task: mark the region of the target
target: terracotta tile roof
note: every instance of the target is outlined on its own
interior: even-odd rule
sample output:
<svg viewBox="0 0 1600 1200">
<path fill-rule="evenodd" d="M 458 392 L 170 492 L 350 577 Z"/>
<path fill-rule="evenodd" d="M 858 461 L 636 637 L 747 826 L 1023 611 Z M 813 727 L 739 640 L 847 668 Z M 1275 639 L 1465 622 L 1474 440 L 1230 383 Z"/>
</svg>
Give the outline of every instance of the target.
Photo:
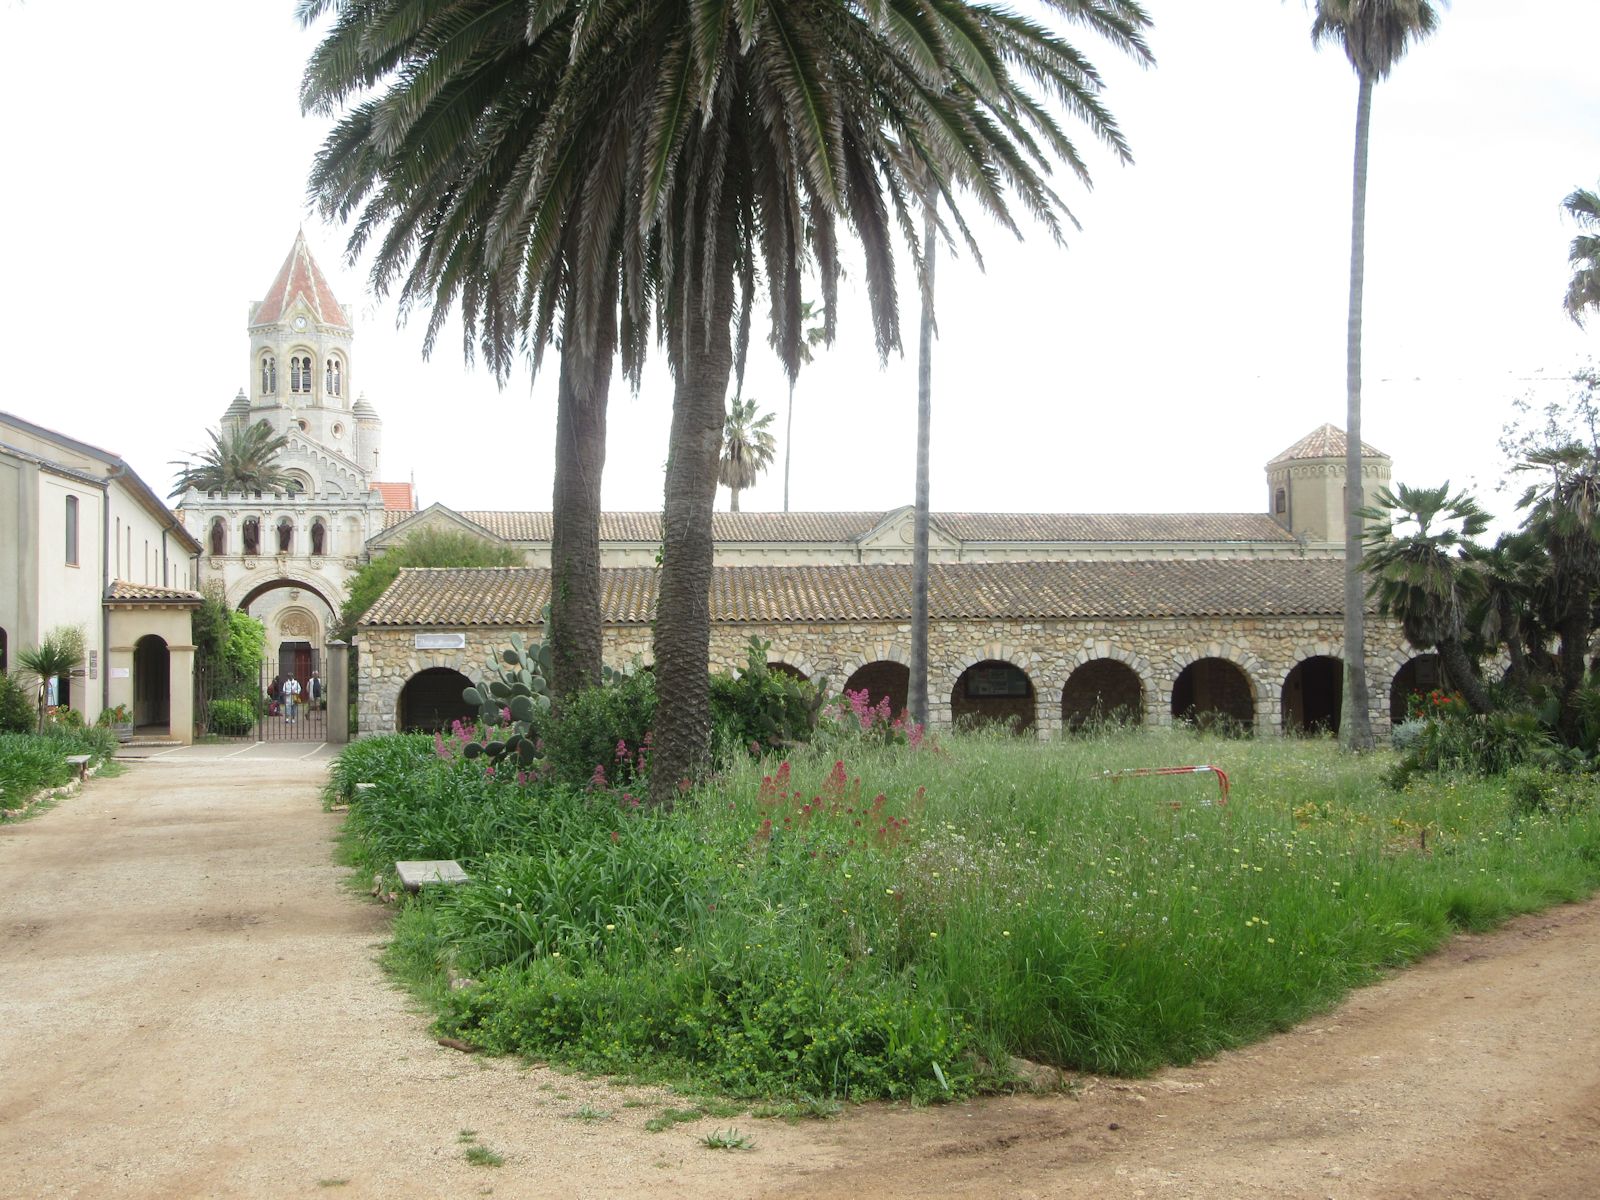
<svg viewBox="0 0 1600 1200">
<path fill-rule="evenodd" d="M 1084 619 L 1102 617 L 1284 616 L 1338 614 L 1342 609 L 1343 563 L 1337 560 L 1288 559 L 1231 561 L 967 563 L 931 567 L 929 606 L 931 619 Z M 910 565 L 716 567 L 709 593 L 714 623 L 760 623 L 909 620 L 911 601 Z M 549 570 L 537 568 L 405 569 L 370 610 L 364 627 L 537 626 L 549 592 Z M 646 624 L 652 619 L 658 574 L 655 568 L 615 568 L 602 571 L 602 611 L 609 624 Z"/>
<path fill-rule="evenodd" d="M 149 585 L 141 585 L 118 579 L 113 581 L 106 589 L 104 600 L 114 602 L 163 602 L 183 604 L 200 604 L 203 600 L 202 594 L 194 591 Z"/>
<path fill-rule="evenodd" d="M 1293 542 L 1293 536 L 1264 513 L 1143 514 L 934 513 L 929 516 L 935 526 L 963 542 L 1130 542 Z M 726 544 L 773 542 L 851 544 L 860 540 L 898 510 L 864 512 L 718 512 L 713 515 L 713 539 Z M 461 516 L 509 542 L 548 542 L 552 536 L 550 512 L 459 510 Z M 660 515 L 652 512 L 609 512 L 601 515 L 601 542 L 660 543 Z M 406 512 L 385 515 L 386 529 L 406 518 Z"/>
<path fill-rule="evenodd" d="M 378 493 L 383 501 L 385 512 L 385 527 L 409 516 L 415 511 L 415 498 L 412 484 L 408 482 L 373 482 L 370 489 Z"/>
<path fill-rule="evenodd" d="M 963 542 L 1262 542 L 1293 542 L 1293 535 L 1264 513 L 1105 513 L 1101 514 L 1041 513 L 930 513 L 931 522 Z"/>
<path fill-rule="evenodd" d="M 1346 452 L 1346 432 L 1330 423 L 1325 423 L 1272 459 L 1269 465 L 1291 460 L 1321 458 L 1342 458 Z M 1361 454 L 1368 457 L 1389 457 L 1363 441 Z"/>
<path fill-rule="evenodd" d="M 252 327 L 281 321 L 297 297 L 303 297 L 319 324 L 350 328 L 350 322 L 312 256 L 302 231 L 297 236 L 289 254 L 266 294 L 251 316 Z"/>
</svg>

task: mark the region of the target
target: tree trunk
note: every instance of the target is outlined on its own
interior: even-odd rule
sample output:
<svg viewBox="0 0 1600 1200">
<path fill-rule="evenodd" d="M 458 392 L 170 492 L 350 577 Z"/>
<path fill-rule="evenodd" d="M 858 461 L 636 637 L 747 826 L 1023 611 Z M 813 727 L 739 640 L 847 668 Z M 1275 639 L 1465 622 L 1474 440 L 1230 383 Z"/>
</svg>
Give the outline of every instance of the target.
<svg viewBox="0 0 1600 1200">
<path fill-rule="evenodd" d="M 792 444 L 792 428 L 793 406 L 795 387 L 795 380 L 790 378 L 788 388 L 788 405 L 786 421 L 785 446 L 784 490 L 783 510 L 787 513 L 790 509 L 790 471 Z"/>
<path fill-rule="evenodd" d="M 587 345 L 580 332 L 586 323 L 575 298 L 577 289 L 568 288 L 559 374 L 552 518 L 550 626 L 546 633 L 552 656 L 551 694 L 557 710 L 565 696 L 601 682 L 602 632 L 599 529 L 601 510 L 601 486 L 606 448 L 607 401 L 617 323 L 614 286 L 606 290 L 592 345 Z"/>
<path fill-rule="evenodd" d="M 1357 511 L 1365 504 L 1361 454 L 1361 347 L 1364 277 L 1364 248 L 1369 134 L 1373 83 L 1369 74 L 1360 73 L 1355 141 L 1350 284 L 1347 336 L 1347 390 L 1345 510 L 1344 681 L 1340 740 L 1346 751 L 1368 751 L 1376 744 L 1371 725 L 1365 653 L 1364 591 L 1362 565 L 1362 521 Z"/>
<path fill-rule="evenodd" d="M 739 493 L 740 489 L 736 487 L 730 487 L 730 512 L 740 512 L 739 501 Z"/>
<path fill-rule="evenodd" d="M 1450 683 L 1461 691 L 1471 711 L 1478 714 L 1484 714 L 1490 711 L 1491 705 L 1482 681 L 1477 672 L 1473 670 L 1471 661 L 1460 641 L 1453 638 L 1439 642 L 1436 648 Z"/>
<path fill-rule="evenodd" d="M 1560 679 L 1558 729 L 1563 742 L 1569 746 L 1577 746 L 1580 736 L 1581 715 L 1578 703 L 1586 669 L 1586 655 L 1592 629 L 1587 603 L 1575 607 L 1559 624 L 1560 642 L 1559 659 Z"/>
<path fill-rule="evenodd" d="M 917 441 L 913 556 L 911 646 L 908 691 L 908 705 L 912 722 L 925 726 L 928 722 L 928 621 L 930 473 L 929 460 L 931 413 L 931 348 L 934 332 L 933 294 L 935 271 L 935 209 L 931 200 L 925 210 L 924 230 L 925 280 L 922 292 L 919 341 Z"/>
<path fill-rule="evenodd" d="M 683 361 L 676 365 L 674 403 L 665 480 L 662 558 L 654 640 L 657 705 L 650 787 L 651 803 L 667 808 L 707 764 L 710 746 L 709 655 L 709 597 L 713 560 L 712 519 L 725 417 L 726 392 L 733 359 L 730 327 L 734 298 L 732 206 L 724 197 L 722 227 L 717 233 L 717 258 L 711 284 L 714 290 L 709 314 L 697 289 L 690 289 L 685 301 Z"/>
<path fill-rule="evenodd" d="M 1530 678 L 1528 662 L 1523 647 L 1520 627 L 1510 597 L 1502 592 L 1496 599 L 1502 629 L 1508 632 L 1505 641 L 1509 659 L 1509 664 L 1504 681 L 1523 696 L 1528 696 L 1530 689 Z"/>
</svg>

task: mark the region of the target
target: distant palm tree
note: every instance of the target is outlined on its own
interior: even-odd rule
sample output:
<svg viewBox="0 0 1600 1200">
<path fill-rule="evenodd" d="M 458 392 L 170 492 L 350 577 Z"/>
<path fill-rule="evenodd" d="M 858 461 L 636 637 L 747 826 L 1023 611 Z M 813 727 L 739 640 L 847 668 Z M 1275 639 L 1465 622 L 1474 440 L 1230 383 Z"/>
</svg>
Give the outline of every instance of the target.
<svg viewBox="0 0 1600 1200">
<path fill-rule="evenodd" d="M 739 512 L 739 492 L 754 485 L 760 474 L 770 466 L 775 456 L 776 442 L 768 429 L 776 414 L 757 415 L 756 399 L 732 399 L 724 425 L 723 449 L 719 463 L 718 481 L 731 490 L 730 511 Z"/>
<path fill-rule="evenodd" d="M 1575 270 L 1564 300 L 1565 309 L 1571 318 L 1581 326 L 1587 309 L 1600 310 L 1600 193 L 1584 189 L 1576 189 L 1563 202 L 1563 206 L 1584 230 L 1573 239 L 1569 259 Z"/>
<path fill-rule="evenodd" d="M 1344 711 L 1340 727 L 1341 742 L 1347 749 L 1364 750 L 1374 746 L 1367 689 L 1361 555 L 1363 543 L 1361 519 L 1365 491 L 1361 467 L 1361 335 L 1363 310 L 1365 218 L 1372 95 L 1374 84 L 1385 79 L 1411 43 L 1430 34 L 1438 24 L 1435 7 L 1426 0 L 1316 0 L 1312 34 L 1313 43 L 1335 42 L 1344 50 L 1359 79 L 1355 140 L 1350 283 L 1347 335 L 1347 381 L 1345 550 L 1346 554 Z"/>
<path fill-rule="evenodd" d="M 1436 650 L 1452 685 L 1462 692 L 1471 710 L 1480 714 L 1489 711 L 1489 699 L 1464 647 L 1468 603 L 1477 585 L 1477 576 L 1469 567 L 1469 559 L 1483 553 L 1474 540 L 1488 528 L 1489 517 L 1465 491 L 1451 496 L 1448 482 L 1438 488 L 1411 488 L 1401 484 L 1396 493 L 1383 488 L 1375 506 L 1363 509 L 1361 516 L 1373 523 L 1367 527 L 1365 570 L 1372 580 L 1367 592 L 1378 601 L 1379 611 L 1396 616 L 1408 641 L 1418 650 Z"/>
<path fill-rule="evenodd" d="M 181 469 L 170 496 L 177 496 L 192 488 L 202 492 L 227 492 L 264 493 L 286 491 L 292 488 L 293 480 L 276 467 L 276 458 L 288 444 L 287 436 L 274 434 L 265 419 L 251 425 L 210 432 L 211 445 L 199 455 L 199 464 L 187 459 L 171 463 Z"/>
</svg>

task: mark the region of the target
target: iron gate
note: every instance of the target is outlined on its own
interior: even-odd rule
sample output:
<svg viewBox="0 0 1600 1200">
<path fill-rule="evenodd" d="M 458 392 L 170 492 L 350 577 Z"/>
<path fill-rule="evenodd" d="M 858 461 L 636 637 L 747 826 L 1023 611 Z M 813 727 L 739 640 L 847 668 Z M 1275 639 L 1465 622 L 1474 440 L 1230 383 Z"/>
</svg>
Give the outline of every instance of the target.
<svg viewBox="0 0 1600 1200">
<path fill-rule="evenodd" d="M 327 691 L 315 654 L 300 654 L 295 661 L 279 664 L 287 669 L 271 674 L 268 667 L 263 667 L 261 684 L 263 700 L 256 728 L 257 741 L 300 741 L 321 742 L 326 740 L 326 716 Z M 299 689 L 288 686 L 291 679 Z"/>
</svg>

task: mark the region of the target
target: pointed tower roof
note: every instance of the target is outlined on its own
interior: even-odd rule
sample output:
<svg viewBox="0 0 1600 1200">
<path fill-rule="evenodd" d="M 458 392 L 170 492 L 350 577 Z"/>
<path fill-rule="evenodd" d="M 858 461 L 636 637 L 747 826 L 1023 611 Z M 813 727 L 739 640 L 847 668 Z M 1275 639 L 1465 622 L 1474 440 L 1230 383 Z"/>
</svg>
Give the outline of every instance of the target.
<svg viewBox="0 0 1600 1200">
<path fill-rule="evenodd" d="M 320 324 L 350 328 L 348 319 L 312 256 L 302 230 L 297 235 L 289 254 L 266 293 L 266 297 L 256 308 L 251 317 L 252 327 L 280 322 L 298 297 L 304 300 Z"/>
<path fill-rule="evenodd" d="M 1269 465 L 1295 460 L 1307 459 L 1342 458 L 1346 452 L 1347 441 L 1345 431 L 1329 423 L 1325 423 L 1270 460 Z M 1361 451 L 1364 457 L 1385 458 L 1389 456 L 1362 441 Z"/>
</svg>

